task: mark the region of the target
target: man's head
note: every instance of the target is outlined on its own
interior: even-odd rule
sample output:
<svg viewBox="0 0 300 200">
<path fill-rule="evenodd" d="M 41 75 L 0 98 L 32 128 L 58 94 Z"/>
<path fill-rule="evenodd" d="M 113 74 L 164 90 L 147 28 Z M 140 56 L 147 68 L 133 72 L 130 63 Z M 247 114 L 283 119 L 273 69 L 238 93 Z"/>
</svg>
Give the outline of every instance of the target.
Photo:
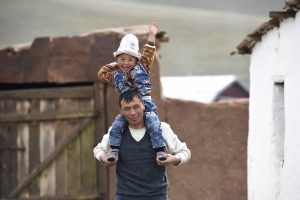
<svg viewBox="0 0 300 200">
<path fill-rule="evenodd" d="M 139 52 L 139 43 L 138 39 L 135 35 L 131 34 L 126 34 L 122 39 L 119 47 L 117 51 L 113 53 L 113 54 L 120 69 L 125 73 L 130 71 L 136 64 L 139 59 L 140 61 L 141 55 Z"/>
<path fill-rule="evenodd" d="M 127 121 L 130 127 L 135 128 L 143 128 L 144 126 L 144 117 L 143 119 L 144 113 L 144 104 L 142 99 L 140 95 L 137 91 L 128 91 L 123 93 L 122 93 L 119 98 L 119 103 L 121 112 Z"/>
</svg>

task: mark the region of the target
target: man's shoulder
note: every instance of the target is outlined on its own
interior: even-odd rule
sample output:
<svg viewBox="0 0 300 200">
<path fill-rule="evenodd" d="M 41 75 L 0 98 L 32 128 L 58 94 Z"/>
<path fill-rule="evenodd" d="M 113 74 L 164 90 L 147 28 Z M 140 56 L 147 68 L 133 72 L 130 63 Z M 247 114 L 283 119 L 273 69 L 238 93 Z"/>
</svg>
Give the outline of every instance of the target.
<svg viewBox="0 0 300 200">
<path fill-rule="evenodd" d="M 170 129 L 170 125 L 169 124 L 165 122 L 161 122 L 161 129 L 164 130 Z"/>
<path fill-rule="evenodd" d="M 164 139 L 168 140 L 172 139 L 171 140 L 175 139 L 173 138 L 176 137 L 176 136 L 171 127 L 168 123 L 164 122 L 161 122 L 161 126 L 162 134 L 164 138 Z"/>
</svg>

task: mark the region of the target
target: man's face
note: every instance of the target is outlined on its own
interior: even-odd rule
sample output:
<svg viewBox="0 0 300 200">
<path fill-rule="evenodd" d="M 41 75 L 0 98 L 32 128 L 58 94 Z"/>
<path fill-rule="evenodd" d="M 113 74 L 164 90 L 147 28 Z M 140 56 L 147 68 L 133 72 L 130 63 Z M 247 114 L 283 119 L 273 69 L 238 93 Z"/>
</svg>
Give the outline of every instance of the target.
<svg viewBox="0 0 300 200">
<path fill-rule="evenodd" d="M 117 60 L 116 60 L 118 65 L 120 69 L 121 70 L 125 73 L 129 72 L 136 64 L 137 60 L 135 57 L 127 54 L 119 54 L 121 55 L 117 56 Z"/>
<path fill-rule="evenodd" d="M 121 102 L 121 112 L 127 121 L 130 127 L 135 128 L 143 128 L 144 126 L 144 121 L 143 117 L 144 111 L 144 107 L 143 103 L 138 97 L 134 97 L 132 101 L 128 102 L 127 102 L 123 100 Z"/>
</svg>

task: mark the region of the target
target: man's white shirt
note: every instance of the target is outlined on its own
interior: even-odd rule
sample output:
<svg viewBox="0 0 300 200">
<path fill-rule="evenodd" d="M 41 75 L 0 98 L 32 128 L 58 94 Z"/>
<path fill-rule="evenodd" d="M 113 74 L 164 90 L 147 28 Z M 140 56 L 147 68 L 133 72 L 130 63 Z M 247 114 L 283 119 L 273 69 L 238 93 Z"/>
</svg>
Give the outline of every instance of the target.
<svg viewBox="0 0 300 200">
<path fill-rule="evenodd" d="M 161 122 L 161 126 L 163 138 L 165 139 L 166 147 L 166 152 L 179 157 L 181 161 L 178 165 L 183 164 L 190 160 L 191 154 L 190 150 L 187 147 L 186 143 L 183 142 L 179 140 L 177 136 L 170 127 L 169 124 L 165 123 L 166 122 Z M 110 148 L 109 143 L 109 135 L 105 134 L 102 139 L 102 140 L 93 150 L 95 158 L 99 160 L 100 155 L 109 152 Z M 136 141 L 140 141 L 144 136 L 146 132 L 146 128 L 136 129 L 129 127 L 130 132 L 132 136 Z"/>
</svg>

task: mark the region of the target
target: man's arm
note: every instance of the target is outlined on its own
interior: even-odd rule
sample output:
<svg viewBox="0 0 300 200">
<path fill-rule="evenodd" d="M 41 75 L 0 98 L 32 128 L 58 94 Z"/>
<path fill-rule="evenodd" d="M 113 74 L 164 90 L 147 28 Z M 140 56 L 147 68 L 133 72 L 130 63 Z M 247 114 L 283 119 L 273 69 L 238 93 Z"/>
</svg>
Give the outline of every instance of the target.
<svg viewBox="0 0 300 200">
<path fill-rule="evenodd" d="M 118 63 L 115 62 L 108 64 L 102 67 L 101 68 L 98 73 L 98 76 L 102 81 L 111 86 L 114 86 L 114 70 L 117 64 Z"/>
<path fill-rule="evenodd" d="M 95 146 L 93 150 L 94 156 L 94 157 L 100 161 L 100 155 L 105 154 L 108 152 L 110 147 L 109 148 L 108 136 L 109 138 L 108 134 L 105 134 L 103 137 L 101 142 L 99 143 L 98 144 L 96 147 Z"/>
<path fill-rule="evenodd" d="M 107 134 L 106 133 L 103 137 L 101 142 L 93 149 L 94 157 L 98 160 L 105 166 L 111 167 L 111 166 L 115 165 L 117 161 L 113 162 L 111 162 L 107 161 L 107 152 L 109 152 L 110 148 L 108 139 L 109 135 Z"/>
<path fill-rule="evenodd" d="M 163 122 L 161 122 L 162 133 L 164 138 L 166 142 L 166 147 L 167 151 L 170 155 L 168 157 L 166 161 L 158 161 L 158 164 L 163 165 L 170 165 L 168 164 L 176 165 L 180 165 L 185 163 L 189 161 L 191 157 L 191 153 L 186 144 L 178 139 L 177 135 L 176 135 L 167 123 Z"/>
</svg>

